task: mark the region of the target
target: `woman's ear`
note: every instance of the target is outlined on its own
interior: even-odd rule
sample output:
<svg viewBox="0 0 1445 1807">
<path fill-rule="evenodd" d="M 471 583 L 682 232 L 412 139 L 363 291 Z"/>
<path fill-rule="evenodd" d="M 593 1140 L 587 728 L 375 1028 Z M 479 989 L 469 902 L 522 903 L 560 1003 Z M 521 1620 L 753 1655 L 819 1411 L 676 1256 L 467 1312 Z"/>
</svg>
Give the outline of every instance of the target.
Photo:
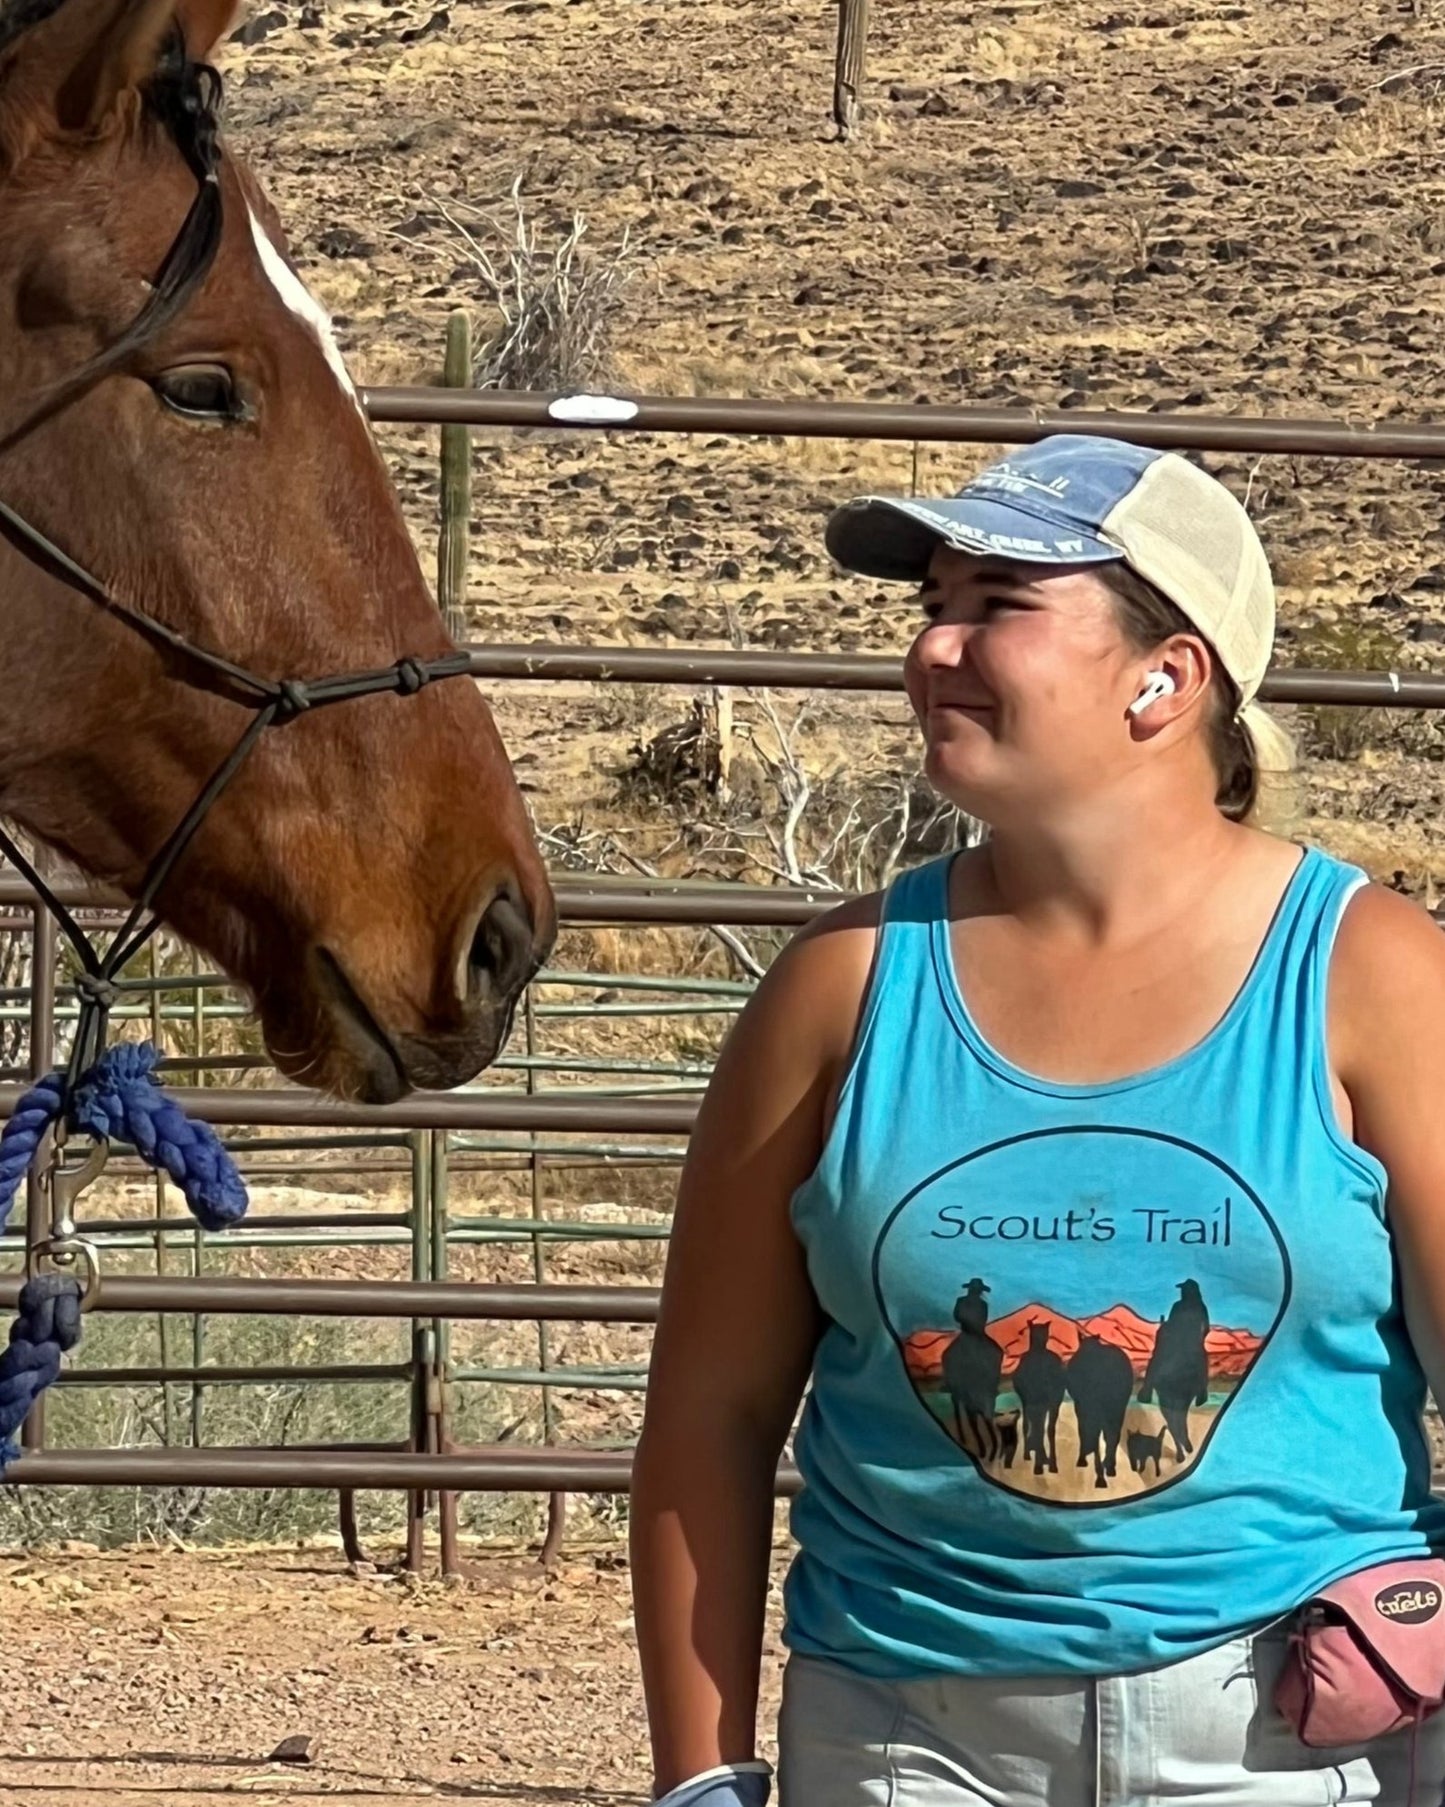
<svg viewBox="0 0 1445 1807">
<path fill-rule="evenodd" d="M 1205 642 L 1195 636 L 1176 635 L 1150 652 L 1135 695 L 1125 708 L 1136 737 L 1144 738 L 1186 714 L 1208 693 L 1213 677 L 1213 657 Z"/>
</svg>

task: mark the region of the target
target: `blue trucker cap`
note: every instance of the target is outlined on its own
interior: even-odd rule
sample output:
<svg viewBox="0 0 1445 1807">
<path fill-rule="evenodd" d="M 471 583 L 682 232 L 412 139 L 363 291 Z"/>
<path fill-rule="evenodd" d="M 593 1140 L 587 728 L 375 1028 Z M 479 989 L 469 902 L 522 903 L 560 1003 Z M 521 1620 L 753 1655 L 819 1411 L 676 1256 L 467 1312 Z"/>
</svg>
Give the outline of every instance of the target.
<svg viewBox="0 0 1445 1807">
<path fill-rule="evenodd" d="M 832 513 L 824 533 L 827 549 L 838 564 L 860 574 L 901 581 L 920 582 L 939 542 L 974 556 L 997 556 L 1019 562 L 1074 564 L 1126 559 L 1127 549 L 1108 534 L 1109 519 L 1128 498 L 1148 469 L 1166 454 L 1110 438 L 1056 434 L 989 466 L 951 497 L 940 500 L 869 495 L 850 502 Z"/>
<path fill-rule="evenodd" d="M 838 564 L 866 575 L 919 583 L 940 542 L 967 554 L 1024 563 L 1071 565 L 1121 561 L 1172 601 L 1209 641 L 1246 705 L 1252 701 L 1265 675 L 1275 634 L 1275 593 L 1267 555 L 1245 508 L 1222 483 L 1180 456 L 1101 437 L 1058 434 L 986 468 L 953 497 L 939 500 L 868 495 L 837 510 L 826 524 L 827 547 Z"/>
</svg>

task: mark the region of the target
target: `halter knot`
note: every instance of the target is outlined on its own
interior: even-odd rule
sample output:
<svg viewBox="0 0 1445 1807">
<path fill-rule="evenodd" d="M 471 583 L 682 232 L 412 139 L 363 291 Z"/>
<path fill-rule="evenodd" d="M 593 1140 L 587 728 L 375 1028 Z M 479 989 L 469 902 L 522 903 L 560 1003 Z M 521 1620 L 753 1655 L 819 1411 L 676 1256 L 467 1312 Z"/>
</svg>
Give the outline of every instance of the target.
<svg viewBox="0 0 1445 1807">
<path fill-rule="evenodd" d="M 312 699 L 308 685 L 302 680 L 281 680 L 277 686 L 277 697 L 281 714 L 288 719 L 306 712 L 312 705 Z"/>
<path fill-rule="evenodd" d="M 117 1004 L 121 995 L 119 987 L 109 978 L 99 973 L 82 972 L 75 978 L 75 988 L 81 999 L 108 1012 Z"/>
<path fill-rule="evenodd" d="M 430 682 L 431 674 L 419 660 L 412 656 L 408 656 L 399 661 L 395 667 L 397 690 L 404 695 L 414 695 Z"/>
</svg>

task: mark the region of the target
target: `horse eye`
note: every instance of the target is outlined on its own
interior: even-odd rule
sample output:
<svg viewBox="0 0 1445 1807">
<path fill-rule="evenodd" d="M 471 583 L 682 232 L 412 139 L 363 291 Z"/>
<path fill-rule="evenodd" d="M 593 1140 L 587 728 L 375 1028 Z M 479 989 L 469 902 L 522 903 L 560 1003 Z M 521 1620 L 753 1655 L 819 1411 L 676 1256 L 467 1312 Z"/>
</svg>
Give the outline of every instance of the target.
<svg viewBox="0 0 1445 1807">
<path fill-rule="evenodd" d="M 223 366 L 198 365 L 175 368 L 164 372 L 153 382 L 156 392 L 164 404 L 173 411 L 187 418 L 231 420 L 239 418 L 243 412 L 230 371 Z"/>
</svg>

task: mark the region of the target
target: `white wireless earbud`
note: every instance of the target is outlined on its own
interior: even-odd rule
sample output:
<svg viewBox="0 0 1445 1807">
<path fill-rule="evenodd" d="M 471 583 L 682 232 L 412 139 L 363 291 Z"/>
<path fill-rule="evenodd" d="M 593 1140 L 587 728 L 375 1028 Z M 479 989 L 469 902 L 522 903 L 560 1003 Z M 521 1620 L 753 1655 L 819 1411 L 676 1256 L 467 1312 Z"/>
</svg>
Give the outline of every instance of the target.
<svg viewBox="0 0 1445 1807">
<path fill-rule="evenodd" d="M 1156 701 L 1175 692 L 1176 684 L 1172 677 L 1164 670 L 1146 672 L 1146 683 L 1144 689 L 1127 707 L 1127 713 L 1135 717 Z"/>
</svg>

